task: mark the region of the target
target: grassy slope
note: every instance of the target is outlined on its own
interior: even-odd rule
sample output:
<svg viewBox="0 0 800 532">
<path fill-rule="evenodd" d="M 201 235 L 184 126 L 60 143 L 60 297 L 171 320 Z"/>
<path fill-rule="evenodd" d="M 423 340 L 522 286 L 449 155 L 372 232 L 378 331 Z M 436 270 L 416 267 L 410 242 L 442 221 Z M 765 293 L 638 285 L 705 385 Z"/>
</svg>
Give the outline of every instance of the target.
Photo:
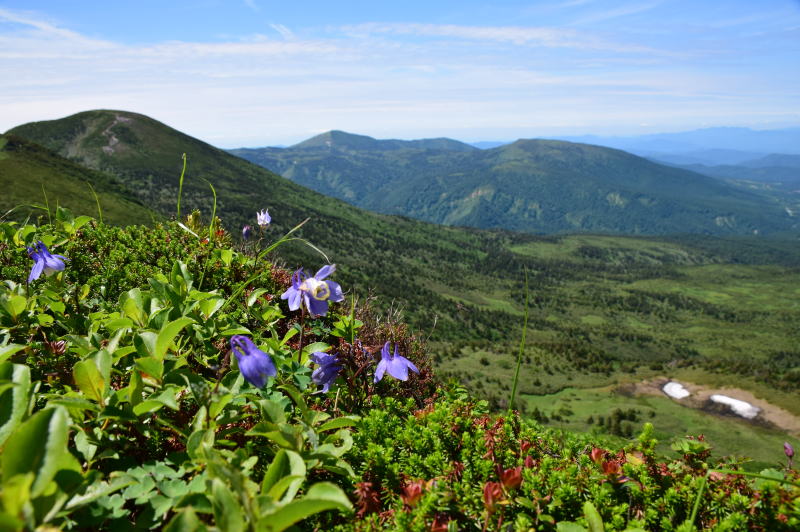
<svg viewBox="0 0 800 532">
<path fill-rule="evenodd" d="M 157 214 L 143 205 L 109 176 L 88 169 L 63 158 L 44 148 L 18 137 L 12 135 L 0 137 L 0 189 L 4 190 L 0 198 L 0 213 L 24 205 L 45 204 L 45 192 L 52 210 L 58 205 L 68 208 L 76 215 L 83 214 L 98 216 L 97 205 L 89 187 L 90 183 L 97 193 L 105 222 L 119 225 L 150 222 Z M 14 211 L 13 217 L 18 218 L 31 214 L 35 216 L 46 214 L 43 210 L 24 207 Z"/>
<path fill-rule="evenodd" d="M 768 380 L 797 368 L 797 322 L 800 312 L 792 286 L 800 286 L 800 273 L 791 266 L 800 263 L 796 246 L 754 239 L 725 240 L 691 237 L 689 246 L 683 241 L 601 236 L 542 237 L 434 226 L 403 218 L 376 215 L 310 191 L 143 116 L 119 112 L 87 112 L 59 121 L 25 125 L 15 130 L 96 167 L 111 171 L 165 213 L 173 213 L 182 152 L 190 159 L 184 194 L 184 213 L 192 206 L 209 211 L 210 191 L 200 177 L 213 182 L 219 198 L 219 213 L 233 231 L 245 222 L 253 224 L 253 211 L 269 206 L 275 222 L 269 233 L 275 238 L 308 215 L 313 219 L 301 232 L 340 265 L 337 280 L 363 294 L 373 288 L 379 307 L 398 300 L 413 325 L 436 344 L 441 372 L 457 376 L 495 401 L 508 396 L 522 312 L 522 269 L 529 269 L 533 309 L 521 390 L 525 394 L 547 394 L 569 387 L 593 388 L 633 376 L 644 379 L 678 365 L 699 371 L 698 381 L 715 378 L 708 361 L 723 355 L 732 361 L 750 357 L 757 362 L 757 378 L 745 379 L 741 385 L 788 408 L 790 399 L 774 392 Z M 323 260 L 301 247 L 287 253 L 291 264 L 315 266 Z M 742 365 L 718 368 L 749 374 L 752 368 Z M 118 139 L 111 154 L 103 152 L 112 135 Z"/>
<path fill-rule="evenodd" d="M 446 144 L 421 144 L 381 141 L 333 131 L 290 148 L 239 149 L 232 152 L 313 189 L 375 211 L 403 215 L 438 223 L 531 232 L 600 231 L 646 234 L 664 234 L 684 232 L 719 234 L 773 233 L 796 228 L 795 220 L 781 208 L 782 203 L 695 173 L 658 164 L 618 150 L 559 141 L 524 140 L 489 150 L 465 150 Z"/>
</svg>

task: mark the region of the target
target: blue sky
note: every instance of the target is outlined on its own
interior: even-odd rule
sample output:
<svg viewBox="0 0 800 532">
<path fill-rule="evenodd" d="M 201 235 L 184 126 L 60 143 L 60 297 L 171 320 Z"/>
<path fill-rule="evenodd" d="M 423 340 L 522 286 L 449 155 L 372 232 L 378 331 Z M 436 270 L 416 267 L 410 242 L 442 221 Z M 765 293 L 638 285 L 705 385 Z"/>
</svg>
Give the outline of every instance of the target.
<svg viewBox="0 0 800 532">
<path fill-rule="evenodd" d="M 0 0 L 0 131 L 28 121 L 52 119 L 94 108 L 124 109 L 145 114 L 220 147 L 290 144 L 334 128 L 381 138 L 449 137 L 470 141 L 590 134 L 630 135 L 721 126 L 742 126 L 763 129 L 800 125 L 800 0 L 697 0 L 605 1 L 600 0 L 520 1 L 316 1 L 216 0 L 127 2 Z"/>
</svg>

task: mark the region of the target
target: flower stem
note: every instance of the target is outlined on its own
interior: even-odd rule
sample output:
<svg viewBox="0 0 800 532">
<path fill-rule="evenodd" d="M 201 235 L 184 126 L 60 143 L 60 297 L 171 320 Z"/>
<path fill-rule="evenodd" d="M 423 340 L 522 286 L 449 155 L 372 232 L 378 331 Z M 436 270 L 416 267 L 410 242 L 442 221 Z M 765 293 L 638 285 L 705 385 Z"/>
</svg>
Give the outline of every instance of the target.
<svg viewBox="0 0 800 532">
<path fill-rule="evenodd" d="M 301 302 L 301 313 L 300 328 L 300 332 L 298 352 L 298 363 L 302 364 L 302 357 L 303 341 L 304 321 L 305 311 L 305 307 L 303 307 Z"/>
</svg>

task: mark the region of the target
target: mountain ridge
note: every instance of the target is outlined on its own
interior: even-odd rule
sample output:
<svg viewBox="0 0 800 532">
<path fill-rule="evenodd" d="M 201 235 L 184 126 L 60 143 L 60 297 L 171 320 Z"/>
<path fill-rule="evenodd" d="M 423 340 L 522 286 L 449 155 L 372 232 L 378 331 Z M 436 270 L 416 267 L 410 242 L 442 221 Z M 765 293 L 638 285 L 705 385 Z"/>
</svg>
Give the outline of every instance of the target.
<svg viewBox="0 0 800 532">
<path fill-rule="evenodd" d="M 797 228 L 779 204 L 704 175 L 656 163 L 618 149 L 551 139 L 522 139 L 498 147 L 463 151 L 418 149 L 408 140 L 404 150 L 383 149 L 377 140 L 369 150 L 321 149 L 318 142 L 315 150 L 288 148 L 237 149 L 228 151 L 322 193 L 380 213 L 404 215 L 435 223 L 542 233 L 582 231 L 645 234 L 691 233 L 716 234 L 782 232 Z M 371 137 L 356 136 L 362 143 Z"/>
</svg>

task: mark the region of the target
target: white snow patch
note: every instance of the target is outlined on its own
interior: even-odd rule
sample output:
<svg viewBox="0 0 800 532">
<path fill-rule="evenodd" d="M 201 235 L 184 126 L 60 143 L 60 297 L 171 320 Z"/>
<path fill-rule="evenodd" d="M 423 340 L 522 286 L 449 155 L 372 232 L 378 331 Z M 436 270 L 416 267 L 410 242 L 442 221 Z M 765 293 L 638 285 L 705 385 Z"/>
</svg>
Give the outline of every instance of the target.
<svg viewBox="0 0 800 532">
<path fill-rule="evenodd" d="M 670 381 L 662 387 L 662 391 L 667 395 L 672 398 L 678 399 L 682 399 L 689 396 L 690 392 L 681 384 L 674 381 Z"/>
<path fill-rule="evenodd" d="M 724 395 L 715 394 L 710 396 L 711 401 L 728 405 L 734 413 L 747 419 L 753 419 L 758 415 L 761 409 L 747 402 L 729 397 Z"/>
</svg>

